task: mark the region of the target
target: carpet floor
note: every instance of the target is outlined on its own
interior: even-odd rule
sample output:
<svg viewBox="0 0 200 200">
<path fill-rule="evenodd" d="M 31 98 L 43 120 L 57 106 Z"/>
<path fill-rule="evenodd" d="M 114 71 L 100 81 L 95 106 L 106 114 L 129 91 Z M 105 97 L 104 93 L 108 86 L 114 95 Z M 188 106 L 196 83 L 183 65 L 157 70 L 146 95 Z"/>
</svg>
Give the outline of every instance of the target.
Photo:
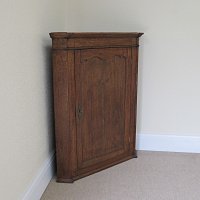
<svg viewBox="0 0 200 200">
<path fill-rule="evenodd" d="M 173 153 L 161 152 L 138 151 L 138 159 L 132 159 L 123 163 L 84 178 L 77 181 L 72 184 L 62 183 L 57 183 L 55 178 L 52 179 L 41 199 L 42 200 L 200 200 L 200 154 Z"/>
</svg>

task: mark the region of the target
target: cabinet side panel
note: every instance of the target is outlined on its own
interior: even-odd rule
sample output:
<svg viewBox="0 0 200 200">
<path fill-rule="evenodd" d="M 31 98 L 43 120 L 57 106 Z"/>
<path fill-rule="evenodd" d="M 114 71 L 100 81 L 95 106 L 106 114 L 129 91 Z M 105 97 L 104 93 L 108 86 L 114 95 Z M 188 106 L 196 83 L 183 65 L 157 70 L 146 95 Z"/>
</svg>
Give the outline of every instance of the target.
<svg viewBox="0 0 200 200">
<path fill-rule="evenodd" d="M 54 101 L 55 121 L 56 147 L 57 169 L 57 180 L 65 180 L 73 181 L 73 176 L 75 176 L 76 166 L 76 146 L 75 111 L 75 106 L 74 101 L 75 103 L 74 76 L 74 55 L 73 51 L 53 51 L 53 72 L 54 94 Z"/>
<path fill-rule="evenodd" d="M 133 143 L 131 143 L 131 149 L 134 154 L 136 150 L 135 151 L 136 133 L 136 126 L 137 108 L 137 90 L 138 72 L 138 47 L 134 47 L 136 48 L 132 48 L 130 53 L 131 55 L 132 62 L 131 63 L 131 71 L 132 69 L 131 75 L 132 77 L 130 98 L 131 103 L 130 112 L 130 131 L 131 141 L 133 141 Z"/>
</svg>

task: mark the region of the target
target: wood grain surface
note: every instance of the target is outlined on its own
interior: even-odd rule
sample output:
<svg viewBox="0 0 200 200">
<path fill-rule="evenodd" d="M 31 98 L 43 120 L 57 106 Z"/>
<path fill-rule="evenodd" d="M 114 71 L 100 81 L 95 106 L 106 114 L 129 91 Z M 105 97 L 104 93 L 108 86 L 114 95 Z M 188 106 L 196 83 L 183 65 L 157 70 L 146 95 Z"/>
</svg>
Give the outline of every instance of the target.
<svg viewBox="0 0 200 200">
<path fill-rule="evenodd" d="M 57 180 L 60 182 L 72 182 L 80 178 L 111 166 L 136 156 L 135 146 L 136 128 L 137 83 L 138 59 L 138 52 L 139 38 L 143 33 L 50 33 L 53 41 L 52 49 L 53 59 L 54 104 L 55 116 L 56 153 L 57 159 Z"/>
</svg>

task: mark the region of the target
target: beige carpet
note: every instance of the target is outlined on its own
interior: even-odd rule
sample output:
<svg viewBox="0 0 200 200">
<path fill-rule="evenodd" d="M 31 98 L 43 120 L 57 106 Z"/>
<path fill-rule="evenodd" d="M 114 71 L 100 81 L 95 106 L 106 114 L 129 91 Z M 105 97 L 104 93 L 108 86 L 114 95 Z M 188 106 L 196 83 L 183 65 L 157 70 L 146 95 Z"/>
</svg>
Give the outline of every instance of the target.
<svg viewBox="0 0 200 200">
<path fill-rule="evenodd" d="M 155 152 L 151 152 L 139 151 L 137 159 L 133 159 L 108 169 L 87 177 L 79 180 L 72 184 L 60 183 L 56 183 L 55 179 L 52 180 L 46 190 L 41 200 L 200 200 L 200 154 L 167 153 Z"/>
</svg>

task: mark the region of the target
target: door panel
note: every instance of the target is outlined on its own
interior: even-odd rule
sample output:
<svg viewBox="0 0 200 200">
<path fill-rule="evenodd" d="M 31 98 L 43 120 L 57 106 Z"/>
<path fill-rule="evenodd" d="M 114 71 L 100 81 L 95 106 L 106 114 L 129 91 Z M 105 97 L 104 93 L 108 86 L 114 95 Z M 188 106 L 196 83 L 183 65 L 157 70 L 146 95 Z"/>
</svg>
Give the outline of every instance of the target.
<svg viewBox="0 0 200 200">
<path fill-rule="evenodd" d="M 130 82 L 131 66 L 128 58 L 129 50 L 124 48 L 112 48 L 108 49 L 96 49 L 80 50 L 75 52 L 77 59 L 75 65 L 76 94 L 77 98 L 76 107 L 77 136 L 78 160 L 78 168 L 82 168 L 97 164 L 116 157 L 116 159 L 128 154 L 130 149 L 129 139 L 130 105 L 130 99 L 128 94 L 130 94 Z"/>
</svg>

